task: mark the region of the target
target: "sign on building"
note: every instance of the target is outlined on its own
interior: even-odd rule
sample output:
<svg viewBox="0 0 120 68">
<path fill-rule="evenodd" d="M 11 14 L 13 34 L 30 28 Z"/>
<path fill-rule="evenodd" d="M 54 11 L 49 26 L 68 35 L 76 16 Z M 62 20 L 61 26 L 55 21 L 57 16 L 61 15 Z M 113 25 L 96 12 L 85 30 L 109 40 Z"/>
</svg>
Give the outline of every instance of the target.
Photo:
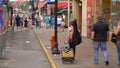
<svg viewBox="0 0 120 68">
<path fill-rule="evenodd" d="M 91 32 L 91 28 L 90 24 L 92 17 L 92 0 L 87 0 L 87 35 L 89 38 L 91 33 L 89 32 Z"/>
<path fill-rule="evenodd" d="M 48 4 L 55 4 L 55 0 L 47 0 Z"/>
<path fill-rule="evenodd" d="M 3 12 L 2 14 L 3 10 L 3 0 L 0 0 L 0 32 L 1 34 L 2 26 L 2 16 Z"/>
</svg>

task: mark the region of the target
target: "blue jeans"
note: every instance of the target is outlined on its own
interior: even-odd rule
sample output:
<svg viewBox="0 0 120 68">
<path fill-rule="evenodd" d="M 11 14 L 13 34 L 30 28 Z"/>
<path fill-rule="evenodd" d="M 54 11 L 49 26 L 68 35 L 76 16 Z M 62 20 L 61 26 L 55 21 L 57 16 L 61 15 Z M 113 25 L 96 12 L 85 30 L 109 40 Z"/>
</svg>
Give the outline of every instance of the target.
<svg viewBox="0 0 120 68">
<path fill-rule="evenodd" d="M 106 42 L 96 42 L 95 40 L 94 45 L 94 63 L 97 64 L 98 64 L 98 54 L 99 48 L 100 48 L 103 54 L 105 62 L 106 61 L 108 61 L 108 56 L 107 51 Z"/>
<path fill-rule="evenodd" d="M 118 54 L 118 59 L 120 65 L 120 41 L 117 41 L 116 45 Z"/>
</svg>

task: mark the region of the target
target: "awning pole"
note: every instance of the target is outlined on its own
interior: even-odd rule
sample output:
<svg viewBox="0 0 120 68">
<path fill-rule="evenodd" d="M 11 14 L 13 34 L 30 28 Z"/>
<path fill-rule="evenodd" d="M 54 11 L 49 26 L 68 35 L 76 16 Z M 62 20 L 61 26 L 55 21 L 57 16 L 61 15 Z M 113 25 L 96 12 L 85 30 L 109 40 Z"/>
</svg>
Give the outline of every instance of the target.
<svg viewBox="0 0 120 68">
<path fill-rule="evenodd" d="M 68 26 L 69 28 L 70 18 L 70 0 L 68 0 Z"/>
</svg>

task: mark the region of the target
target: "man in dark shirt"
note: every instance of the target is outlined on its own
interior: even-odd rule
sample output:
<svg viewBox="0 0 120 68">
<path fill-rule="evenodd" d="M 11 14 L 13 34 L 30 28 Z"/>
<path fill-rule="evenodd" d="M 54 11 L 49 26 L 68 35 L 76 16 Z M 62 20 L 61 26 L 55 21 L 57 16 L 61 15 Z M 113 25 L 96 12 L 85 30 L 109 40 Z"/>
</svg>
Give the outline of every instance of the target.
<svg viewBox="0 0 120 68">
<path fill-rule="evenodd" d="M 98 64 L 98 56 L 99 46 L 100 48 L 103 53 L 104 58 L 106 66 L 107 65 L 109 65 L 108 56 L 107 51 L 106 42 L 108 38 L 109 34 L 109 30 L 108 25 L 104 22 L 102 21 L 102 17 L 100 16 L 99 15 L 98 20 L 96 24 L 94 24 L 91 34 L 91 38 L 93 42 L 94 48 L 94 64 Z"/>
<path fill-rule="evenodd" d="M 20 18 L 18 14 L 17 17 L 15 19 L 16 21 L 17 29 L 17 31 L 20 25 Z"/>
</svg>

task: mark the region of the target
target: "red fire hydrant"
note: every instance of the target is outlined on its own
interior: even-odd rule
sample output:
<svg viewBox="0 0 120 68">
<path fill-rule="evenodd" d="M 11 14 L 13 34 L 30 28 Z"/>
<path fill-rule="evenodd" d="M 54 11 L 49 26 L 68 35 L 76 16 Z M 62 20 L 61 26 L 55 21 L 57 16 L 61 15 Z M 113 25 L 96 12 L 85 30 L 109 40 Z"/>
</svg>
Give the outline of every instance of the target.
<svg viewBox="0 0 120 68">
<path fill-rule="evenodd" d="M 56 34 L 52 33 L 50 39 L 49 37 L 50 43 L 50 45 L 53 50 L 54 47 L 54 43 L 55 35 Z"/>
</svg>

